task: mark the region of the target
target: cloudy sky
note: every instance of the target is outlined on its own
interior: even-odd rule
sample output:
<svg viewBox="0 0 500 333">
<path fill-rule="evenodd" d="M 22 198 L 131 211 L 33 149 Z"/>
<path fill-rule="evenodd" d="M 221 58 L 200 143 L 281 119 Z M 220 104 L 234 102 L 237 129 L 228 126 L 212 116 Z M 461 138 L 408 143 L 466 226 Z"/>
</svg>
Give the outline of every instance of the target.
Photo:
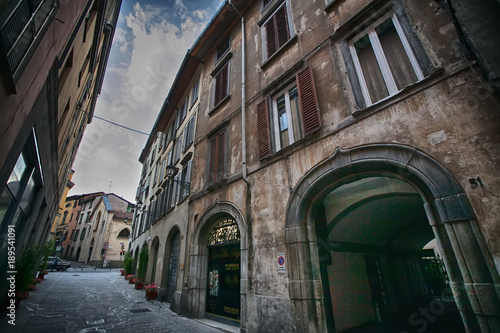
<svg viewBox="0 0 500 333">
<path fill-rule="evenodd" d="M 95 115 L 134 129 L 141 132 L 150 133 L 155 120 L 183 59 L 188 50 L 205 27 L 224 0 L 123 0 L 120 14 L 101 94 L 96 105 Z M 138 159 L 147 139 L 146 135 L 130 131 L 110 124 L 94 117 L 92 122 L 87 128 L 73 166 L 75 173 L 73 177 L 74 186 L 68 194 L 73 195 L 101 191 L 112 192 L 134 203 L 135 195 L 142 167 Z"/>
</svg>

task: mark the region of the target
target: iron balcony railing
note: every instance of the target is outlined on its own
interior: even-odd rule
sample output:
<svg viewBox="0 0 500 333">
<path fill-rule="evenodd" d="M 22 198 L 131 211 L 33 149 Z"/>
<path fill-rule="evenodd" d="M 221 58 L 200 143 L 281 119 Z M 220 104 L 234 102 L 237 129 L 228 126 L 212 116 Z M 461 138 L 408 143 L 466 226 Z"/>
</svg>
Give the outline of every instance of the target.
<svg viewBox="0 0 500 333">
<path fill-rule="evenodd" d="M 38 37 L 48 19 L 56 6 L 56 0 L 21 0 L 17 5 L 0 28 L 0 36 L 6 55 L 10 70 L 13 76 L 16 72 L 30 48 Z"/>
</svg>

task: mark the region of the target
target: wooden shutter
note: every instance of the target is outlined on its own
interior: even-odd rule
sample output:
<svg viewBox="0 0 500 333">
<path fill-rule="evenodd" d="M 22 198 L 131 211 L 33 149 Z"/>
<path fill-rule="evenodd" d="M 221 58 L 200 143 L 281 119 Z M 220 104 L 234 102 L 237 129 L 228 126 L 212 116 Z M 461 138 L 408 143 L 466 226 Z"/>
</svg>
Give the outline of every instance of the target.
<svg viewBox="0 0 500 333">
<path fill-rule="evenodd" d="M 261 159 L 271 155 L 271 145 L 270 130 L 269 119 L 268 104 L 266 99 L 257 105 L 257 111 L 258 133 L 259 157 Z"/>
<path fill-rule="evenodd" d="M 224 178 L 224 172 L 225 152 L 225 131 L 224 131 L 218 135 L 218 139 L 217 164 L 217 179 L 215 180 L 220 180 Z"/>
<path fill-rule="evenodd" d="M 275 16 L 277 32 L 278 40 L 277 47 L 279 48 L 281 47 L 288 41 L 289 37 L 289 30 L 286 9 L 286 5 L 284 5 L 276 12 Z"/>
<path fill-rule="evenodd" d="M 272 17 L 265 26 L 266 32 L 267 52 L 267 56 L 268 58 L 273 55 L 276 51 L 277 50 L 276 43 L 276 35 L 274 23 L 274 17 Z"/>
<path fill-rule="evenodd" d="M 211 183 L 215 182 L 216 178 L 216 174 L 217 156 L 217 138 L 219 137 L 214 137 L 214 138 L 210 140 L 210 151 L 209 172 L 209 183 Z"/>
<path fill-rule="evenodd" d="M 304 135 L 307 135 L 317 130 L 321 127 L 321 121 L 320 117 L 317 97 L 313 75 L 311 66 L 309 66 L 296 75 L 299 99 L 304 127 Z"/>
<path fill-rule="evenodd" d="M 210 140 L 210 154 L 209 179 L 209 183 L 215 182 L 224 178 L 225 152 L 225 131 L 223 131 L 214 138 Z"/>
<path fill-rule="evenodd" d="M 227 95 L 228 89 L 228 64 L 226 64 L 219 72 L 219 73 L 215 75 L 215 83 L 214 102 L 214 106 L 215 106 L 221 102 Z"/>
</svg>

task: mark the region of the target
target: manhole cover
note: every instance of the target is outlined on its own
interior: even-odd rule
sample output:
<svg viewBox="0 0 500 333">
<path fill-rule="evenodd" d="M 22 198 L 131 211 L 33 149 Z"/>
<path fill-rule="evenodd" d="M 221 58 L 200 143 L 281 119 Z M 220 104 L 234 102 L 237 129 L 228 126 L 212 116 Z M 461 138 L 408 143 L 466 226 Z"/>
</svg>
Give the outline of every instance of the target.
<svg viewBox="0 0 500 333">
<path fill-rule="evenodd" d="M 133 313 L 149 312 L 151 312 L 151 310 L 146 308 L 142 309 L 129 310 Z"/>
</svg>

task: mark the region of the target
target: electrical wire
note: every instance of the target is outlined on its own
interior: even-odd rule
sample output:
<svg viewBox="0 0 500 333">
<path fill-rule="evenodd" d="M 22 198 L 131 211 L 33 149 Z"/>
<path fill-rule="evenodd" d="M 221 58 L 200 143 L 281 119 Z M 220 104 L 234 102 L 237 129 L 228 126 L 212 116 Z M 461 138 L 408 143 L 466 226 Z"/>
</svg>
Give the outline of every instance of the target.
<svg viewBox="0 0 500 333">
<path fill-rule="evenodd" d="M 142 132 L 119 124 L 106 119 L 95 115 L 93 115 L 93 118 L 96 118 L 106 122 L 110 123 L 114 125 L 131 131 L 148 136 L 151 134 L 143 132 Z"/>
</svg>

